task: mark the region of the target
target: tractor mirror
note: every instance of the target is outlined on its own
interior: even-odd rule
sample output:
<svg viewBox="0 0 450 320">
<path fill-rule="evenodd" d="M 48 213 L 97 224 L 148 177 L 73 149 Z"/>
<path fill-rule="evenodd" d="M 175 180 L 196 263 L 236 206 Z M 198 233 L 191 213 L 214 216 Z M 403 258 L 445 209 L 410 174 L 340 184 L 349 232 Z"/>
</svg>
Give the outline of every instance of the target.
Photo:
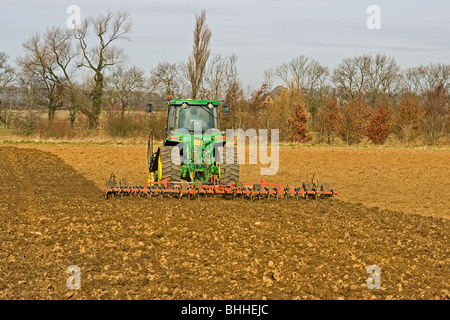
<svg viewBox="0 0 450 320">
<path fill-rule="evenodd" d="M 224 114 L 228 114 L 229 112 L 229 105 L 223 105 L 222 109 L 222 113 Z"/>
<path fill-rule="evenodd" d="M 150 112 L 152 112 L 152 104 L 147 104 L 147 109 L 145 110 L 149 113 Z"/>
</svg>

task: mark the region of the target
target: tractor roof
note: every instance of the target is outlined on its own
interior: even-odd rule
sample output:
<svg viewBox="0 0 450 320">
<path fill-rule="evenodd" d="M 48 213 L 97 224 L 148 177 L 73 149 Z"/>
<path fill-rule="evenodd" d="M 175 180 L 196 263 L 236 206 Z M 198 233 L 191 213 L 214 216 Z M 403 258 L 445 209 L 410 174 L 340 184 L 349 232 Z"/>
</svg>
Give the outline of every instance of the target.
<svg viewBox="0 0 450 320">
<path fill-rule="evenodd" d="M 215 106 L 219 106 L 220 105 L 220 101 L 214 100 L 199 100 L 185 99 L 183 100 L 176 100 L 170 101 L 170 105 L 173 106 L 181 105 L 181 104 L 185 102 L 189 104 L 190 105 L 199 105 L 201 106 L 209 104 L 207 103 L 211 103 Z"/>
</svg>

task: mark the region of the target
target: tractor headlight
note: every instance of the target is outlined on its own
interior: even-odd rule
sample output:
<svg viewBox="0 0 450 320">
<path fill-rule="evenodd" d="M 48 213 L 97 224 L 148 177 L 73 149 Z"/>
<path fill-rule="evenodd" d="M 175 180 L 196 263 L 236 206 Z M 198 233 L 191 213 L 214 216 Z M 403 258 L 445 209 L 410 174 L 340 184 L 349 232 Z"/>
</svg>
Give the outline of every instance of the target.
<svg viewBox="0 0 450 320">
<path fill-rule="evenodd" d="M 213 108 L 213 104 L 211 102 L 207 104 L 207 106 L 210 110 L 211 109 Z"/>
<path fill-rule="evenodd" d="M 187 102 L 183 102 L 182 104 L 182 108 L 185 109 L 188 107 L 188 103 Z"/>
</svg>

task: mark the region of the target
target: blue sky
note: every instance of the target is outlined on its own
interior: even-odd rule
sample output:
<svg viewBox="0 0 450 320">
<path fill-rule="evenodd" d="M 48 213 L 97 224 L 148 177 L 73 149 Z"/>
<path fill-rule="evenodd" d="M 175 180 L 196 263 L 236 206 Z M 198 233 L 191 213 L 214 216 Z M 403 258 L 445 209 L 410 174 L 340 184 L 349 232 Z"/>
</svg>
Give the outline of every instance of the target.
<svg viewBox="0 0 450 320">
<path fill-rule="evenodd" d="M 207 12 L 207 22 L 212 32 L 211 48 L 213 53 L 228 55 L 235 53 L 238 57 L 238 67 L 242 82 L 255 88 L 262 83 L 264 70 L 288 61 L 297 56 L 304 55 L 314 58 L 331 69 L 344 58 L 359 54 L 381 52 L 394 57 L 402 68 L 433 62 L 450 63 L 450 0 L 421 1 L 353 0 L 320 0 L 312 1 L 276 0 L 195 0 L 186 1 L 176 0 L 149 0 L 145 1 L 131 0 L 88 1 L 84 0 L 18 0 L 12 1 L 1 0 L 0 23 L 0 51 L 6 52 L 12 59 L 24 53 L 21 44 L 36 32 L 43 32 L 47 26 L 58 25 L 65 26 L 68 15 L 65 11 L 69 5 L 78 5 L 81 10 L 81 17 L 109 10 L 129 11 L 132 15 L 133 25 L 130 42 L 123 42 L 129 62 L 142 68 L 148 73 L 157 63 L 163 61 L 178 62 L 186 59 L 191 50 L 194 15 L 205 8 Z M 369 15 L 366 11 L 369 5 L 378 5 L 381 10 L 381 30 L 370 30 L 365 26 Z"/>
</svg>

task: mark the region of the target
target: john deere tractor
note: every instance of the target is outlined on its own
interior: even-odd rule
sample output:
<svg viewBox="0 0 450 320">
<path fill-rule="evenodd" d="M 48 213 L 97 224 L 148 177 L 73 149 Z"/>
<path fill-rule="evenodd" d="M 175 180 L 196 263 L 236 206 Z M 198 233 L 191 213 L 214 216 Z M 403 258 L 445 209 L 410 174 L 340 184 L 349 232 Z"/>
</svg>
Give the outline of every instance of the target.
<svg viewBox="0 0 450 320">
<path fill-rule="evenodd" d="M 162 146 L 158 147 L 157 151 L 153 152 L 153 134 L 149 136 L 147 157 L 149 172 L 149 182 L 161 181 L 168 178 L 170 182 L 178 183 L 182 181 L 193 182 L 197 181 L 204 182 L 210 181 L 212 176 L 222 183 L 234 183 L 239 181 L 239 168 L 237 157 L 236 148 L 225 148 L 226 138 L 219 128 L 219 112 L 220 102 L 215 100 L 188 100 L 171 100 L 168 104 L 168 109 L 166 131 L 166 137 Z M 222 105 L 222 113 L 228 113 L 229 109 L 228 105 Z M 146 112 L 152 112 L 152 105 L 148 104 Z M 226 161 L 227 156 L 229 152 L 228 159 L 232 157 L 234 161 Z"/>
</svg>

